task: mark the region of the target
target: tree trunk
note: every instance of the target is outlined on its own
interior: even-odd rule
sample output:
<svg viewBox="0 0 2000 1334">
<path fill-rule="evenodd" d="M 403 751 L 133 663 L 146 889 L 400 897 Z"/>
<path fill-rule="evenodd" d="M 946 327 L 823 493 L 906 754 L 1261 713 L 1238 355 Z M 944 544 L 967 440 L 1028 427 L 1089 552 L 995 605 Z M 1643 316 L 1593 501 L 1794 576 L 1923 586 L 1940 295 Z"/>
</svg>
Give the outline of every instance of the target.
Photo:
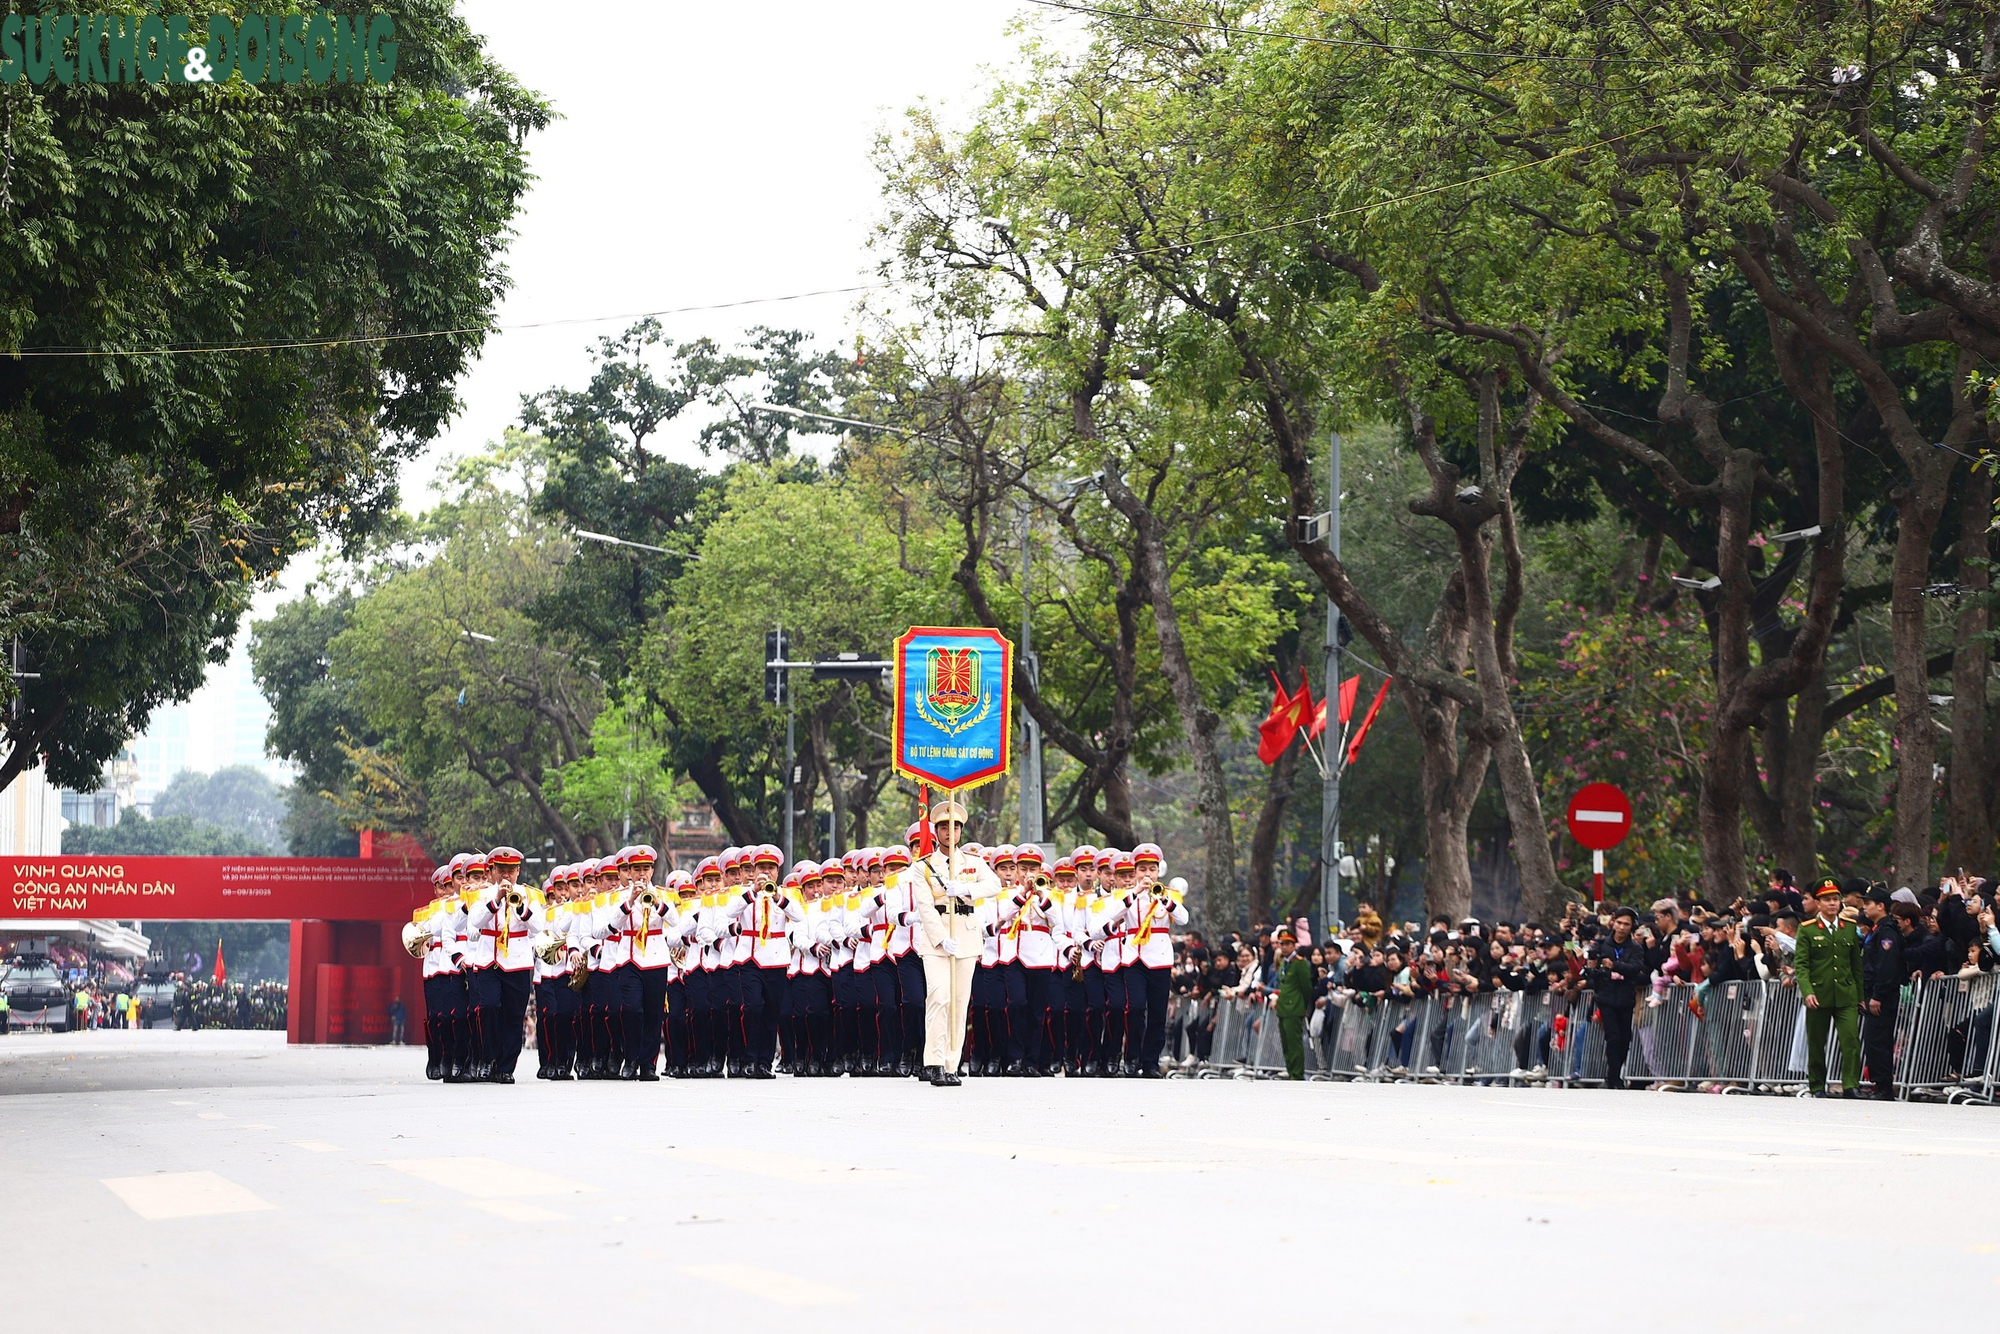
<svg viewBox="0 0 2000 1334">
<path fill-rule="evenodd" d="M 1740 706 L 1751 669 L 1752 604 L 1754 597 L 1748 554 L 1758 460 L 1749 450 L 1731 449 L 1722 463 L 1717 521 L 1717 575 L 1722 580 L 1709 615 L 1714 647 L 1715 707 L 1698 800 L 1698 829 L 1702 852 L 1703 897 L 1712 905 L 1725 905 L 1750 891 L 1749 862 L 1743 831 L 1746 780 L 1751 772 L 1751 726 L 1757 715 L 1745 716 Z"/>
<path fill-rule="evenodd" d="M 1959 582 L 1967 590 L 1959 609 L 1953 664 L 1952 734 L 1947 797 L 1948 865 L 1984 875 L 1994 851 L 1994 831 L 1989 814 L 1990 744 L 1987 723 L 1987 681 L 1991 651 L 1986 635 L 1992 617 L 1986 600 L 1991 586 L 1989 529 L 1992 521 L 1993 481 L 1985 467 L 1972 467 L 1960 501 Z"/>
<path fill-rule="evenodd" d="M 1427 712 L 1426 723 L 1419 726 L 1422 749 L 1420 775 L 1425 807 L 1426 848 L 1424 882 L 1426 915 L 1444 914 L 1455 922 L 1470 914 L 1473 888 L 1467 829 L 1491 753 L 1489 744 L 1477 736 L 1467 736 L 1461 753 L 1455 734 L 1457 706 L 1449 703 Z"/>
<path fill-rule="evenodd" d="M 1891 615 L 1892 651 L 1897 709 L 1893 732 L 1898 767 L 1893 850 L 1893 879 L 1898 885 L 1920 888 L 1929 883 L 1935 779 L 1936 731 L 1928 699 L 1924 589 L 1930 578 L 1930 546 L 1942 516 L 1950 470 L 1947 462 L 1919 468 L 1909 487 L 1897 495 L 1897 533 L 1892 570 Z"/>
<path fill-rule="evenodd" d="M 1131 821 L 1131 793 L 1124 766 L 1125 757 L 1122 753 L 1105 774 L 1100 790 L 1102 798 L 1102 808 L 1086 808 L 1082 813 L 1087 824 L 1105 837 L 1110 846 L 1130 849 L 1137 841 Z"/>
<path fill-rule="evenodd" d="M 747 812 L 737 803 L 735 791 L 721 768 L 722 748 L 721 742 L 711 742 L 687 767 L 688 776 L 693 779 L 708 801 L 717 818 L 721 821 L 731 841 L 740 846 L 749 845 L 761 840 L 762 831 L 751 812 Z M 780 787 L 789 780 L 789 776 L 780 775 Z"/>
<path fill-rule="evenodd" d="M 1196 805 L 1204 829 L 1204 866 L 1198 891 L 1206 923 L 1235 922 L 1240 910 L 1235 871 L 1233 818 L 1226 776 L 1215 738 L 1221 717 L 1203 701 L 1190 664 L 1173 597 L 1164 540 L 1158 518 L 1119 477 L 1114 466 L 1106 466 L 1102 475 L 1105 495 L 1133 526 L 1138 546 L 1133 556 L 1144 572 L 1144 591 L 1152 607 L 1162 669 L 1174 698 L 1190 753 L 1196 782 Z"/>
<path fill-rule="evenodd" d="M 1483 700 L 1483 715 L 1476 729 L 1490 748 L 1513 832 L 1513 853 L 1521 879 L 1522 896 L 1532 916 L 1558 915 L 1566 896 L 1558 877 L 1532 767 L 1508 691 L 1508 675 L 1502 664 L 1490 591 L 1489 545 L 1484 529 L 1470 530 L 1460 527 L 1456 532 L 1464 578 L 1467 626 L 1476 682 Z"/>
<path fill-rule="evenodd" d="M 1252 834 L 1249 851 L 1246 908 L 1248 920 L 1268 919 L 1275 895 L 1275 855 L 1304 747 L 1295 740 L 1270 766 L 1264 796 Z M 1222 924 L 1211 921 L 1211 929 Z"/>
<path fill-rule="evenodd" d="M 1768 704 L 1758 742 L 1764 776 L 1760 782 L 1753 769 L 1745 774 L 1745 798 L 1753 826 L 1780 865 L 1802 880 L 1814 874 L 1818 865 L 1817 820 L 1813 805 L 1817 763 L 1823 743 L 1828 696 L 1822 660 L 1789 708 L 1782 698 Z"/>
</svg>

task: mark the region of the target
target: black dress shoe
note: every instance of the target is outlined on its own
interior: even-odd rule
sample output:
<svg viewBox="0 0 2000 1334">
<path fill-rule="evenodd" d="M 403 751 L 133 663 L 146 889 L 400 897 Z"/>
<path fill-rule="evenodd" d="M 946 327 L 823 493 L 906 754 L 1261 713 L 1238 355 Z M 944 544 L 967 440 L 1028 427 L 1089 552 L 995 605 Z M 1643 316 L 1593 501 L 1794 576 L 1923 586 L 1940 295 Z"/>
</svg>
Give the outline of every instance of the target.
<svg viewBox="0 0 2000 1334">
<path fill-rule="evenodd" d="M 911 1077 L 916 1073 L 911 1063 L 906 1060 L 898 1062 L 894 1068 L 894 1075 L 898 1078 Z"/>
<path fill-rule="evenodd" d="M 940 1068 L 931 1080 L 932 1086 L 943 1087 L 961 1086 L 962 1080 L 956 1073 L 947 1072 Z"/>
<path fill-rule="evenodd" d="M 623 1067 L 616 1076 L 619 1081 L 636 1082 L 641 1078 L 641 1072 L 630 1067 Z"/>
<path fill-rule="evenodd" d="M 552 1073 L 548 1076 L 551 1081 L 571 1081 L 577 1077 L 571 1072 L 567 1071 L 557 1071 Z"/>
<path fill-rule="evenodd" d="M 516 1082 L 513 1074 L 502 1071 L 497 1071 L 488 1076 L 487 1082 L 498 1084 L 512 1085 Z"/>
<path fill-rule="evenodd" d="M 935 1083 L 942 1073 L 942 1066 L 927 1065 L 921 1068 L 918 1077 L 926 1082 Z"/>
<path fill-rule="evenodd" d="M 1149 1079 L 1160 1079 L 1164 1077 L 1160 1069 L 1156 1066 L 1151 1066 L 1140 1071 L 1141 1077 Z"/>
<path fill-rule="evenodd" d="M 642 1069 L 638 1075 L 638 1079 L 642 1082 L 657 1082 L 660 1078 L 658 1073 L 649 1069 Z"/>
</svg>

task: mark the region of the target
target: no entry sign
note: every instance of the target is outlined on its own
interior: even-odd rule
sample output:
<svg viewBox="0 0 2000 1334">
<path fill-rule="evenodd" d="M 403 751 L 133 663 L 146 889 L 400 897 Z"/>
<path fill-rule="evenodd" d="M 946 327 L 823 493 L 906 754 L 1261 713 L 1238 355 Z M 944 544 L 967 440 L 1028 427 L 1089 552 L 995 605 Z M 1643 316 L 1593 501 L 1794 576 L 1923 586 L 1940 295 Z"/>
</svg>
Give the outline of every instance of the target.
<svg viewBox="0 0 2000 1334">
<path fill-rule="evenodd" d="M 1615 847 L 1630 831 L 1632 820 L 1631 806 L 1625 794 L 1615 785 L 1601 782 L 1586 785 L 1573 796 L 1567 811 L 1567 826 L 1573 838 L 1585 848 L 1599 852 Z"/>
</svg>

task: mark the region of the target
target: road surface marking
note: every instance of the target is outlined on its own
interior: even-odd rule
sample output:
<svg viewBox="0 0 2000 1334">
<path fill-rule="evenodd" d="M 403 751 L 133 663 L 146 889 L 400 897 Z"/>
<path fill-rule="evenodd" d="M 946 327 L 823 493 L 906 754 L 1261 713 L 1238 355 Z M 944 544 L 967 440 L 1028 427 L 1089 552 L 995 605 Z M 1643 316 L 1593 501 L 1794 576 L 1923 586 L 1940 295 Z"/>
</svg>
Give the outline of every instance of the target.
<svg viewBox="0 0 2000 1334">
<path fill-rule="evenodd" d="M 228 1119 L 225 1114 L 210 1112 L 198 1113 L 198 1119 L 219 1121 Z"/>
<path fill-rule="evenodd" d="M 383 1165 L 434 1184 L 480 1198 L 501 1198 L 514 1196 L 581 1193 L 591 1188 L 575 1182 L 502 1161 L 480 1157 L 449 1157 L 445 1158 L 384 1160 Z"/>
<path fill-rule="evenodd" d="M 101 1182 L 141 1217 L 152 1221 L 272 1210 L 276 1208 L 245 1188 L 213 1172 L 201 1171 L 105 1179 Z"/>
<path fill-rule="evenodd" d="M 467 1201 L 466 1205 L 509 1221 L 527 1223 L 565 1220 L 566 1215 L 512 1199 L 485 1199 Z"/>
<path fill-rule="evenodd" d="M 340 1152 L 339 1146 L 318 1140 L 290 1141 L 294 1147 L 299 1147 L 312 1152 L 323 1153 Z"/>
<path fill-rule="evenodd" d="M 662 1156 L 799 1184 L 832 1184 L 872 1181 L 921 1179 L 914 1174 L 895 1168 L 870 1167 L 771 1152 L 720 1147 L 711 1149 L 677 1148 L 653 1151 Z"/>
<path fill-rule="evenodd" d="M 276 1127 L 263 1123 L 239 1123 L 237 1127 L 241 1129 L 258 1130 L 271 1130 Z"/>
<path fill-rule="evenodd" d="M 859 1301 L 860 1297 L 856 1294 L 807 1279 L 752 1265 L 737 1263 L 680 1266 L 678 1272 L 715 1283 L 777 1304 L 789 1306 L 815 1306 L 845 1304 Z"/>
</svg>

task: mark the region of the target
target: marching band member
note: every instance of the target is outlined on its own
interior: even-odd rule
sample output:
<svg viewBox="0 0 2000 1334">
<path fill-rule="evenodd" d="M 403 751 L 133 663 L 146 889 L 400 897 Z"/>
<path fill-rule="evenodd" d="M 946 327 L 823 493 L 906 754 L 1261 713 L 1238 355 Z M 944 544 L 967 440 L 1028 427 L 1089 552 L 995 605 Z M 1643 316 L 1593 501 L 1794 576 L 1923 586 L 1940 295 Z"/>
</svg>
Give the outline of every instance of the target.
<svg viewBox="0 0 2000 1334">
<path fill-rule="evenodd" d="M 450 1043 L 444 1082 L 453 1083 L 475 1080 L 478 1057 L 466 968 L 466 954 L 469 941 L 468 908 L 477 891 L 471 870 L 474 854 L 456 854 L 449 864 L 448 894 L 443 910 L 444 939 L 450 966 L 450 984 L 447 988 Z"/>
<path fill-rule="evenodd" d="M 788 979 L 792 963 L 791 926 L 805 915 L 796 892 L 777 876 L 783 861 L 781 850 L 769 844 L 758 847 L 753 854 L 754 874 L 751 897 L 743 912 L 743 941 L 747 952 L 742 990 L 746 1003 L 748 1057 L 745 1073 L 753 1079 L 773 1078 L 780 1030 L 787 1027 Z"/>
<path fill-rule="evenodd" d="M 450 866 L 439 866 L 432 874 L 433 899 L 412 916 L 422 946 L 421 971 L 426 1017 L 427 1079 L 440 1080 L 450 1075 L 456 1083 L 454 1047 L 458 1015 L 463 1003 L 463 985 L 457 974 L 457 951 L 452 939 L 456 929 L 450 918 Z"/>
<path fill-rule="evenodd" d="M 1065 1075 L 1080 1075 L 1087 1064 L 1087 994 L 1081 979 L 1087 968 L 1087 901 L 1079 888 L 1074 857 L 1062 857 L 1051 868 L 1055 887 L 1052 897 L 1052 930 L 1059 942 L 1057 974 L 1052 996 L 1051 1030 L 1057 1037 L 1057 1064 Z"/>
<path fill-rule="evenodd" d="M 788 1053 L 787 1066 L 796 1076 L 817 1077 L 827 1074 L 832 1054 L 832 1001 L 830 967 L 834 938 L 844 926 L 833 914 L 824 892 L 821 868 L 811 860 L 797 863 L 803 907 L 800 919 L 791 924 L 792 971 L 788 988 L 793 1018 L 793 1033 L 800 1045 L 796 1060 Z"/>
<path fill-rule="evenodd" d="M 847 1049 L 844 1054 L 848 1072 L 856 1076 L 872 1076 L 881 1072 L 880 1045 L 880 1009 L 877 985 L 871 974 L 879 959 L 873 925 L 884 904 L 881 894 L 868 882 L 865 850 L 853 850 L 844 856 L 844 881 L 847 887 L 843 909 L 845 920 L 845 943 L 848 959 L 844 972 L 847 1019 Z"/>
<path fill-rule="evenodd" d="M 1146 1020 L 1143 978 L 1139 977 L 1133 913 L 1136 896 L 1136 865 L 1132 852 L 1108 849 L 1111 860 L 1109 879 L 1112 896 L 1125 907 L 1122 913 L 1115 912 L 1110 937 L 1117 952 L 1120 993 L 1124 1003 L 1123 1015 L 1113 1013 L 1110 1019 L 1113 1034 L 1108 1065 L 1111 1074 L 1124 1077 L 1138 1077 L 1139 1057 Z"/>
<path fill-rule="evenodd" d="M 1000 966 L 1000 921 L 998 907 L 1003 897 L 999 894 L 979 906 L 977 918 L 981 933 L 981 945 L 968 1012 L 970 1024 L 970 1073 L 976 1076 L 998 1076 L 1006 1043 L 1005 987 Z M 1004 891 L 1006 875 L 1012 875 L 1012 848 L 1004 845 L 989 852 L 977 843 L 967 843 L 962 850 L 969 856 L 984 859 Z M 1003 855 L 1006 872 L 1001 871 Z"/>
<path fill-rule="evenodd" d="M 488 889 L 484 911 L 489 917 L 481 936 L 490 933 L 493 957 L 492 976 L 497 986 L 497 1003 L 492 1015 L 494 1068 L 489 1078 L 494 1082 L 512 1084 L 523 1041 L 532 982 L 533 956 L 529 943 L 539 926 L 541 895 L 519 888 L 522 854 L 510 846 L 500 846 L 484 854 L 488 870 Z"/>
<path fill-rule="evenodd" d="M 657 1081 L 660 1052 L 664 1039 L 674 945 L 678 937 L 678 913 L 671 903 L 672 895 L 651 883 L 658 856 L 649 844 L 627 848 L 620 856 L 620 870 L 628 876 L 626 891 L 630 898 L 633 967 L 638 985 L 636 1075 L 642 1081 Z"/>
<path fill-rule="evenodd" d="M 692 1077 L 711 1078 L 722 1074 L 722 1050 L 716 1046 L 722 1030 L 717 1003 L 719 955 L 714 947 L 718 939 L 716 920 L 723 900 L 721 859 L 712 855 L 698 862 L 690 920 L 684 938 L 687 949 L 682 967 L 686 976 Z"/>
<path fill-rule="evenodd" d="M 880 911 L 881 951 L 888 965 L 877 979 L 878 1010 L 882 1031 L 883 1059 L 896 1077 L 909 1077 L 919 1068 L 923 1033 L 924 975 L 921 958 L 915 952 L 917 921 L 912 893 L 916 882 L 910 874 L 911 849 L 899 844 L 883 850 L 881 861 L 883 907 Z"/>
<path fill-rule="evenodd" d="M 720 959 L 717 994 L 721 1003 L 721 1040 L 718 1045 L 718 1056 L 727 1059 L 727 1070 L 740 1074 L 749 1067 L 746 988 L 754 981 L 749 977 L 749 942 L 743 938 L 743 919 L 750 903 L 753 871 L 752 848 L 736 848 L 723 860 L 724 883 L 727 893 L 722 910 L 718 955 Z"/>
<path fill-rule="evenodd" d="M 984 862 L 963 853 L 957 845 L 967 816 L 963 806 L 949 798 L 933 810 L 932 823 L 937 835 L 937 851 L 915 860 L 912 870 L 917 882 L 913 900 L 921 930 L 917 948 L 924 965 L 926 994 L 924 1063 L 934 1086 L 957 1086 L 960 1082 L 957 1072 L 964 1039 L 972 983 L 982 942 L 977 917 L 979 903 L 996 897 L 1000 886 Z"/>
<path fill-rule="evenodd" d="M 1182 896 L 1158 884 L 1163 865 L 1161 848 L 1151 842 L 1140 844 L 1133 852 L 1137 882 L 1132 924 L 1133 970 L 1127 991 L 1135 997 L 1143 989 L 1145 1021 L 1139 1047 L 1139 1074 L 1146 1078 L 1162 1078 L 1160 1064 L 1166 1040 L 1166 1012 L 1173 957 L 1171 928 L 1188 924 L 1190 917 Z"/>
<path fill-rule="evenodd" d="M 1016 959 L 1009 985 L 1010 1023 L 1010 1059 L 1020 1062 L 1021 1074 L 1032 1077 L 1052 1074 L 1060 1059 L 1061 1046 L 1057 1030 L 1062 1021 L 1062 983 L 1068 979 L 1060 961 L 1068 942 L 1052 883 L 1041 883 L 1042 851 L 1033 845 L 1022 845 L 1016 854 L 1016 883 L 1008 927 L 1016 942 Z M 1017 981 L 1021 998 L 1018 1011 L 1014 1007 Z"/>
<path fill-rule="evenodd" d="M 539 1062 L 538 1079 L 572 1080 L 577 1047 L 576 1020 L 582 1003 L 571 982 L 577 959 L 573 900 L 575 868 L 567 865 L 556 867 L 550 879 L 549 897 L 535 954 L 535 984 Z"/>
</svg>

